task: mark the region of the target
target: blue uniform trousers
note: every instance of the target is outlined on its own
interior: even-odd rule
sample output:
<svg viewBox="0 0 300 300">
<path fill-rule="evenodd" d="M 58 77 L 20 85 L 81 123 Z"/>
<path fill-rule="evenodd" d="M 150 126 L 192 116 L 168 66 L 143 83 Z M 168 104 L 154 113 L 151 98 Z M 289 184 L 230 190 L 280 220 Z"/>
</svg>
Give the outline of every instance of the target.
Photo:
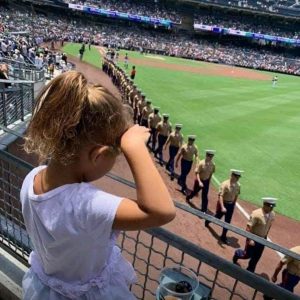
<svg viewBox="0 0 300 300">
<path fill-rule="evenodd" d="M 150 147 L 150 142 L 152 142 L 151 148 L 153 152 L 155 151 L 156 143 L 156 133 L 157 131 L 155 127 L 150 129 L 150 134 L 147 144 L 148 147 Z"/>
<path fill-rule="evenodd" d="M 203 188 L 200 187 L 199 182 L 197 179 L 195 179 L 194 184 L 193 190 L 189 196 L 187 197 L 190 199 L 192 199 L 201 189 L 202 191 L 202 196 L 201 194 L 202 200 L 201 211 L 204 212 L 208 211 L 207 210 L 208 202 L 208 196 L 210 181 L 210 179 L 205 180 L 201 180 L 203 184 Z"/>
<path fill-rule="evenodd" d="M 138 119 L 138 110 L 135 106 L 134 110 L 134 114 L 133 119 L 134 119 L 134 123 L 137 123 Z"/>
<path fill-rule="evenodd" d="M 171 145 L 169 147 L 169 159 L 166 166 L 167 170 L 169 170 L 171 172 L 171 176 L 174 176 L 174 164 L 175 158 L 178 152 L 179 148 L 180 147 L 176 147 Z"/>
<path fill-rule="evenodd" d="M 178 184 L 181 185 L 182 189 L 182 191 L 185 191 L 187 187 L 186 184 L 186 179 L 192 167 L 193 161 L 189 161 L 184 159 L 181 159 L 181 174 L 179 178 L 178 179 Z"/>
<path fill-rule="evenodd" d="M 235 203 L 228 203 L 224 202 L 224 206 L 226 209 L 227 210 L 226 213 L 223 213 L 221 210 L 221 206 L 218 200 L 217 207 L 215 217 L 216 218 L 221 219 L 225 214 L 225 222 L 230 223 L 232 218 L 235 206 Z M 228 230 L 224 228 L 223 227 L 223 231 L 221 237 L 225 239 L 226 239 L 227 232 Z"/>
<path fill-rule="evenodd" d="M 166 142 L 168 137 L 166 136 L 164 136 L 160 134 L 158 136 L 158 147 L 155 151 L 155 156 L 159 159 L 160 163 L 163 163 L 163 147 Z"/>
<path fill-rule="evenodd" d="M 296 275 L 290 274 L 286 268 L 282 273 L 282 283 L 278 285 L 287 290 L 288 290 L 293 293 L 294 291 L 294 287 L 299 283 L 300 279 L 300 277 Z"/>
<path fill-rule="evenodd" d="M 148 126 L 148 120 L 146 119 L 141 119 L 140 127 L 141 126 L 143 126 L 147 128 Z"/>
<path fill-rule="evenodd" d="M 247 238 L 245 248 L 244 250 L 240 249 L 236 250 L 235 253 L 235 258 L 240 259 L 250 259 L 247 269 L 248 271 L 253 272 L 254 272 L 257 264 L 262 255 L 265 246 L 259 243 L 255 242 L 254 246 L 252 246 L 249 244 L 249 240 Z"/>
</svg>

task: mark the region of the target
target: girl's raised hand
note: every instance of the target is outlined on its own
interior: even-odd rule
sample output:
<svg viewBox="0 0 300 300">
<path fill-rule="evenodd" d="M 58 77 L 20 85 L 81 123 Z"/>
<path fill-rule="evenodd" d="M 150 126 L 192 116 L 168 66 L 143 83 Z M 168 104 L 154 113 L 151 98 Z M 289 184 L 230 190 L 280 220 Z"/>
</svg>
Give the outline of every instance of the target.
<svg viewBox="0 0 300 300">
<path fill-rule="evenodd" d="M 121 149 L 122 151 L 128 149 L 128 147 L 138 147 L 145 144 L 149 138 L 150 134 L 148 128 L 141 126 L 137 125 L 133 125 L 135 126 L 130 127 L 123 135 L 121 138 Z"/>
</svg>

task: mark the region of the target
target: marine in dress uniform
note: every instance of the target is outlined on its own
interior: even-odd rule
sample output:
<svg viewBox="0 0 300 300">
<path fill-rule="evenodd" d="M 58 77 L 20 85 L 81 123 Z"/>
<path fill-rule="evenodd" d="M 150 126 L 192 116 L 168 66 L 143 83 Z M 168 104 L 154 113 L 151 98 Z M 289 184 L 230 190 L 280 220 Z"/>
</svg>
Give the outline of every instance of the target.
<svg viewBox="0 0 300 300">
<path fill-rule="evenodd" d="M 165 144 L 164 149 L 167 149 L 168 144 L 169 146 L 169 159 L 166 165 L 166 169 L 170 172 L 171 180 L 175 179 L 174 178 L 174 164 L 175 158 L 179 150 L 182 146 L 183 142 L 183 134 L 181 133 L 182 125 L 183 124 L 176 124 L 175 127 L 175 131 L 171 132 Z"/>
<path fill-rule="evenodd" d="M 141 122 L 142 112 L 144 108 L 146 105 L 146 95 L 143 93 L 141 93 L 141 99 L 138 101 L 137 106 L 137 121 L 139 125 Z"/>
<path fill-rule="evenodd" d="M 284 256 L 281 260 L 276 268 L 272 277 L 272 281 L 275 282 L 277 281 L 277 276 L 285 264 L 286 266 L 287 267 L 283 270 L 282 275 L 282 282 L 278 285 L 285 289 L 291 291 L 289 292 L 294 292 L 294 290 L 295 286 L 299 283 L 300 279 L 300 261 L 291 257 L 287 256 Z M 291 248 L 290 251 L 294 252 L 300 255 L 300 246 L 298 246 Z"/>
<path fill-rule="evenodd" d="M 154 152 L 156 158 L 159 159 L 160 164 L 163 165 L 163 147 L 166 142 L 168 137 L 172 130 L 172 126 L 170 122 L 169 121 L 169 115 L 167 114 L 163 114 L 163 120 L 158 123 L 157 126 L 157 134 L 158 146 L 156 150 Z"/>
<path fill-rule="evenodd" d="M 138 115 L 138 103 L 141 98 L 142 98 L 141 94 L 142 96 L 142 92 L 139 88 L 133 99 L 133 108 L 134 114 L 133 119 L 134 117 L 134 123 L 137 123 Z"/>
<path fill-rule="evenodd" d="M 123 85 L 123 102 L 126 103 L 127 103 L 128 99 L 128 94 L 132 86 L 130 80 L 127 75 L 125 75 L 125 79 Z"/>
<path fill-rule="evenodd" d="M 198 149 L 196 145 L 194 144 L 196 137 L 195 135 L 189 135 L 188 138 L 188 143 L 184 144 L 181 148 L 177 157 L 176 162 L 176 168 L 178 167 L 178 163 L 181 158 L 181 173 L 178 179 L 178 183 L 181 187 L 181 192 L 185 194 L 186 194 L 186 187 L 187 189 L 186 183 L 186 179 L 191 169 L 193 164 L 194 158 L 198 159 Z"/>
<path fill-rule="evenodd" d="M 106 73 L 107 73 L 108 62 L 106 57 L 104 57 L 102 61 L 102 71 Z"/>
<path fill-rule="evenodd" d="M 135 96 L 137 93 L 137 85 L 135 84 L 133 84 L 131 89 L 130 90 L 128 94 L 128 103 L 132 108 L 133 106 L 133 100 Z"/>
<path fill-rule="evenodd" d="M 148 128 L 148 120 L 149 116 L 153 111 L 153 109 L 151 105 L 152 101 L 148 99 L 147 101 L 146 99 L 146 106 L 143 108 L 141 117 L 141 121 L 140 125 Z"/>
<path fill-rule="evenodd" d="M 201 190 L 202 190 L 202 200 L 201 211 L 203 212 L 207 212 L 208 200 L 208 196 L 210 181 L 212 176 L 215 171 L 215 163 L 213 162 L 213 158 L 215 154 L 215 150 L 206 150 L 206 155 L 205 159 L 201 160 L 197 166 L 195 170 L 195 172 L 196 178 L 195 178 L 193 190 L 190 195 L 186 196 L 186 200 L 189 201 Z"/>
<path fill-rule="evenodd" d="M 152 143 L 151 146 L 152 151 L 154 152 L 155 150 L 156 144 L 156 140 L 157 130 L 156 128 L 159 122 L 161 122 L 162 119 L 159 113 L 159 107 L 154 107 L 154 111 L 149 115 L 148 120 L 148 128 L 150 128 L 150 135 L 147 144 L 148 147 L 150 147 L 150 142 Z"/>
<path fill-rule="evenodd" d="M 136 89 L 137 89 L 137 85 L 133 83 L 133 82 L 130 78 L 129 80 L 128 78 L 127 83 L 125 91 L 125 102 L 128 104 L 130 104 L 130 96 L 132 91 Z"/>
<path fill-rule="evenodd" d="M 112 61 L 111 64 L 111 72 L 110 76 L 112 80 L 113 84 L 117 83 L 116 82 L 116 69 L 114 64 L 113 63 Z"/>
<path fill-rule="evenodd" d="M 267 198 L 262 198 L 263 202 L 263 207 L 253 211 L 247 224 L 246 230 L 254 234 L 266 239 L 275 217 L 275 212 L 274 214 L 273 209 L 276 205 L 276 198 L 266 197 Z M 247 270 L 251 272 L 254 272 L 257 264 L 264 250 L 265 246 L 259 243 L 247 238 L 245 248 L 244 250 L 240 249 L 236 250 L 233 258 L 233 262 L 237 263 L 238 259 L 250 259 Z"/>
<path fill-rule="evenodd" d="M 218 200 L 216 209 L 215 218 L 221 219 L 225 215 L 225 222 L 230 223 L 232 218 L 235 206 L 238 196 L 240 193 L 240 187 L 239 180 L 243 171 L 238 170 L 234 169 L 231 169 L 231 175 L 230 179 L 226 180 L 221 184 L 218 196 Z M 227 229 L 223 228 L 221 239 L 222 243 L 227 243 Z M 206 228 L 210 222 L 206 220 L 205 224 Z"/>
</svg>

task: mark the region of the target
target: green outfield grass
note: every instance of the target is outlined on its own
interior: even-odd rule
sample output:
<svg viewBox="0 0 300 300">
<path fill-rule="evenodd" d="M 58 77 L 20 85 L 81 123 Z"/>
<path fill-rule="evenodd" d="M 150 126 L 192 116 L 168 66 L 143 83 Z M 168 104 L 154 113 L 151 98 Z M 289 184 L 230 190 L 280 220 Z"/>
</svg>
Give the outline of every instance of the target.
<svg viewBox="0 0 300 300">
<path fill-rule="evenodd" d="M 300 174 L 300 140 L 299 136 L 300 122 L 300 78 L 279 74 L 279 82 L 277 88 L 272 88 L 271 81 L 263 81 L 211 76 L 137 65 L 137 73 L 135 81 L 156 106 L 160 106 L 162 113 L 169 113 L 172 124 L 183 123 L 183 135 L 197 134 L 197 144 L 203 157 L 204 149 L 212 148 L 217 150 L 215 159 L 217 167 L 216 177 L 220 182 L 229 177 L 229 168 L 237 168 L 246 171 L 241 181 L 241 197 L 260 206 L 260 198 L 264 196 L 273 196 L 279 198 L 277 211 L 300 221 L 300 207 L 298 181 Z M 209 67 L 210 65 L 206 63 L 174 58 L 163 57 L 165 63 Z M 96 48 L 90 52 L 86 51 L 84 60 L 99 67 L 100 56 Z M 68 44 L 63 50 L 70 54 L 77 55 L 81 45 Z M 129 58 L 150 59 L 138 53 L 129 52 Z"/>
<path fill-rule="evenodd" d="M 88 45 L 86 45 L 84 54 L 83 58 L 83 62 L 86 62 L 93 65 L 98 67 L 101 66 L 101 57 L 99 52 L 96 48 L 92 46 L 90 51 L 88 48 Z M 82 45 L 83 44 L 75 44 L 69 43 L 64 46 L 63 51 L 79 58 L 79 51 Z"/>
</svg>

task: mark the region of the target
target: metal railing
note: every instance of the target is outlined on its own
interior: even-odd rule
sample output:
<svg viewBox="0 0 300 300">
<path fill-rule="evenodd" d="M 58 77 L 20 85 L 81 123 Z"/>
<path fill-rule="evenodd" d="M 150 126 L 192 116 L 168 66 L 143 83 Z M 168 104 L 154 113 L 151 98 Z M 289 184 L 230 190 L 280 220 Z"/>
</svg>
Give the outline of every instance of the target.
<svg viewBox="0 0 300 300">
<path fill-rule="evenodd" d="M 9 73 L 9 77 L 14 79 L 21 80 L 27 80 L 36 82 L 45 80 L 45 72 L 44 68 L 40 69 L 37 69 L 35 65 L 24 62 L 22 62 L 4 57 L 0 57 L 0 63 L 4 63 L 8 64 L 11 68 L 10 72 Z"/>
<path fill-rule="evenodd" d="M 210 290 L 209 299 L 262 299 L 262 292 L 276 299 L 292 300 L 300 298 L 256 275 L 247 271 L 216 255 L 162 228 L 158 228 L 143 231 L 131 232 L 124 232 L 120 235 L 119 244 L 125 257 L 133 264 L 138 276 L 138 282 L 130 288 L 138 299 L 153 299 L 158 285 L 159 272 L 162 268 L 176 264 L 185 266 L 193 270 L 204 288 Z M 20 190 L 24 177 L 34 167 L 5 151 L 0 151 L 0 243 L 10 250 L 18 257 L 26 261 L 32 248 L 29 238 L 24 225 L 19 198 Z M 265 244 L 271 248 L 292 256 L 296 254 L 277 245 L 268 242 L 240 229 L 176 202 L 177 207 L 227 228 L 243 236 L 249 237 Z M 114 182 L 134 188 L 134 184 L 110 173 L 107 177 Z"/>
<path fill-rule="evenodd" d="M 0 80 L 0 124 L 6 127 L 10 125 L 19 120 L 24 121 L 25 116 L 32 113 L 34 105 L 34 81 L 10 80 Z"/>
<path fill-rule="evenodd" d="M 20 80 L 34 81 L 35 82 L 44 81 L 45 79 L 45 70 L 43 69 L 37 70 L 39 69 L 33 70 L 31 69 L 13 68 L 12 72 L 9 73 L 9 76 L 15 79 Z"/>
<path fill-rule="evenodd" d="M 36 66 L 33 64 L 28 63 L 19 61 L 11 58 L 4 57 L 0 57 L 0 63 L 5 63 L 13 67 L 21 69 L 27 69 L 36 70 Z"/>
</svg>

